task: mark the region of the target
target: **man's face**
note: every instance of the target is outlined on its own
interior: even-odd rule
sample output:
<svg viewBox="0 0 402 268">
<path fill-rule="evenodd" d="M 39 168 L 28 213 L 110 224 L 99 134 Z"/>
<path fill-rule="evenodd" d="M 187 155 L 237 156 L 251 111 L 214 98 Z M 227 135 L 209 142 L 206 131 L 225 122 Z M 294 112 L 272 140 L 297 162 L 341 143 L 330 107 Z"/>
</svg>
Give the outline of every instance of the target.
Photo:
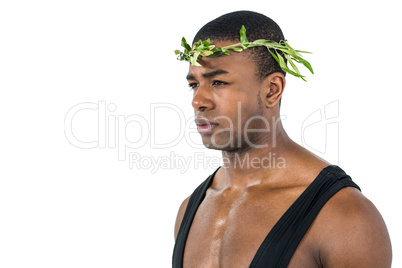
<svg viewBox="0 0 402 268">
<path fill-rule="evenodd" d="M 265 108 L 261 101 L 264 97 L 261 93 L 263 83 L 258 79 L 256 70 L 257 66 L 253 62 L 249 53 L 231 51 L 230 55 L 226 55 L 215 58 L 203 58 L 199 61 L 202 66 L 190 66 L 189 72 L 187 76 L 188 83 L 193 90 L 193 97 L 192 104 L 194 108 L 196 119 L 197 129 L 202 136 L 203 143 L 208 148 L 226 151 L 241 151 L 246 150 L 254 145 L 263 143 L 263 139 L 267 136 L 266 132 L 246 131 L 244 130 L 261 129 L 265 129 L 269 128 L 265 119 L 264 114 Z M 232 44 L 232 42 L 220 42 L 215 44 L 218 48 Z"/>
</svg>

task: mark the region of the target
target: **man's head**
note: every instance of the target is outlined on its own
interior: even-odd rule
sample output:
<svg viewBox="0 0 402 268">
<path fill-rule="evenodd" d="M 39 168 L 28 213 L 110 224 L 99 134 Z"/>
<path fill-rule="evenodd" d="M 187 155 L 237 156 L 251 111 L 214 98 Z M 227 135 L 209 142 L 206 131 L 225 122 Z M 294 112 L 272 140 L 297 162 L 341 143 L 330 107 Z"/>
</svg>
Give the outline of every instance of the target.
<svg viewBox="0 0 402 268">
<path fill-rule="evenodd" d="M 271 142 L 271 138 L 275 137 L 275 129 L 279 112 L 279 105 L 285 84 L 284 73 L 265 47 L 254 47 L 242 52 L 235 52 L 215 58 L 201 58 L 199 62 L 202 66 L 190 66 L 187 78 L 190 86 L 194 91 L 192 104 L 194 108 L 199 132 L 202 134 L 203 143 L 209 148 L 232 152 L 243 152 Z M 211 38 L 211 43 L 219 47 L 224 47 L 239 42 L 240 37 L 239 32 L 243 24 L 247 30 L 247 38 L 251 41 L 258 39 L 266 39 L 279 42 L 283 37 L 281 30 L 275 22 L 265 16 L 258 13 L 246 11 L 240 11 L 224 15 L 206 24 L 195 36 L 195 41 Z"/>
<path fill-rule="evenodd" d="M 236 11 L 221 16 L 213 20 L 202 27 L 195 36 L 193 42 L 194 43 L 200 40 L 205 40 L 209 38 L 214 42 L 229 41 L 233 43 L 239 42 L 240 38 L 240 28 L 244 25 L 247 30 L 247 37 L 250 42 L 259 39 L 264 39 L 274 41 L 279 43 L 281 40 L 285 40 L 282 32 L 280 28 L 273 20 L 262 14 L 250 11 Z M 262 79 L 274 72 L 280 72 L 284 75 L 286 74 L 280 67 L 265 47 L 255 47 L 245 51 L 242 53 L 251 53 L 252 58 L 257 66 L 257 76 Z"/>
</svg>

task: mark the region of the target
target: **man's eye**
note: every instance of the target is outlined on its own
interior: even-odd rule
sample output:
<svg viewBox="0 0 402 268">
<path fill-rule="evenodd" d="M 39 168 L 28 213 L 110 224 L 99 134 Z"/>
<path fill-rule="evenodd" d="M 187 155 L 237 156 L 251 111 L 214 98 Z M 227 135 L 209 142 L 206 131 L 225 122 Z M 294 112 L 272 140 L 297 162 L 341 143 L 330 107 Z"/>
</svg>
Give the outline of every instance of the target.
<svg viewBox="0 0 402 268">
<path fill-rule="evenodd" d="M 218 86 L 225 85 L 228 83 L 222 81 L 216 80 L 214 81 L 213 81 L 212 85 L 214 86 Z"/>
<path fill-rule="evenodd" d="M 189 86 L 190 90 L 193 90 L 199 86 L 199 84 L 197 83 L 190 83 Z"/>
</svg>

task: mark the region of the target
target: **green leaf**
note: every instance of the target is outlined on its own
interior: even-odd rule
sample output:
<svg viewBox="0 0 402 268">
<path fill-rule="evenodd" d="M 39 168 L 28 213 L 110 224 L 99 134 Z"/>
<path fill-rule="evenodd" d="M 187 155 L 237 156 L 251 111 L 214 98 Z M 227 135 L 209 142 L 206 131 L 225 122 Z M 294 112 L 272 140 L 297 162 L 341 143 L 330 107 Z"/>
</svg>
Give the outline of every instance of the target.
<svg viewBox="0 0 402 268">
<path fill-rule="evenodd" d="M 217 50 L 213 52 L 213 54 L 206 56 L 209 58 L 215 58 L 222 55 L 223 53 L 223 51 L 221 50 Z"/>
<path fill-rule="evenodd" d="M 176 50 L 174 51 L 176 55 L 180 54 L 181 51 L 180 50 Z"/>
<path fill-rule="evenodd" d="M 197 50 L 191 58 L 191 65 L 197 66 L 201 66 L 198 62 L 198 58 L 201 52 L 198 51 Z"/>
<path fill-rule="evenodd" d="M 300 74 L 300 72 L 296 65 L 295 64 L 292 59 L 288 54 L 284 54 L 285 57 L 291 65 L 293 69 L 294 69 L 296 73 Z"/>
<path fill-rule="evenodd" d="M 297 57 L 295 60 L 301 63 L 308 69 L 309 69 L 312 74 L 314 74 L 313 68 L 312 68 L 311 64 L 307 61 L 300 57 Z"/>
<path fill-rule="evenodd" d="M 254 41 L 253 42 L 253 43 L 257 43 L 262 44 L 260 43 L 264 44 L 270 42 L 268 40 L 264 39 L 258 39 Z"/>
<path fill-rule="evenodd" d="M 293 51 L 283 48 L 275 48 L 281 51 L 285 54 L 290 54 L 288 55 L 296 56 L 294 52 L 293 54 Z"/>
<path fill-rule="evenodd" d="M 202 51 L 200 55 L 203 56 L 208 56 L 213 54 L 213 52 L 211 51 L 203 51 L 203 53 Z"/>
<path fill-rule="evenodd" d="M 243 43 L 248 43 L 248 41 L 246 37 L 246 29 L 243 24 L 242 27 L 240 31 L 240 42 Z"/>
<path fill-rule="evenodd" d="M 243 48 L 235 47 L 229 49 L 233 50 L 237 52 L 240 52 L 244 50 Z"/>
<path fill-rule="evenodd" d="M 279 60 L 277 56 L 269 49 L 268 50 L 275 60 L 279 63 Z"/>
<path fill-rule="evenodd" d="M 248 44 L 246 48 L 249 48 L 261 46 L 262 45 L 256 44 Z"/>
<path fill-rule="evenodd" d="M 286 68 L 287 70 L 288 68 L 282 56 L 278 53 L 277 52 L 277 56 L 279 60 L 279 64 L 282 69 Z"/>
<path fill-rule="evenodd" d="M 185 38 L 183 37 L 181 41 L 181 46 L 184 47 L 187 51 L 191 51 L 191 49 L 190 44 L 189 46 Z"/>
<path fill-rule="evenodd" d="M 209 38 L 202 43 L 205 47 L 208 47 L 210 44 L 210 39 Z"/>
<path fill-rule="evenodd" d="M 297 52 L 301 53 L 312 54 L 312 53 L 307 51 L 295 50 Z"/>
<path fill-rule="evenodd" d="M 197 52 L 198 51 L 202 51 L 206 49 L 206 48 L 202 43 L 200 46 L 196 47 Z"/>
</svg>

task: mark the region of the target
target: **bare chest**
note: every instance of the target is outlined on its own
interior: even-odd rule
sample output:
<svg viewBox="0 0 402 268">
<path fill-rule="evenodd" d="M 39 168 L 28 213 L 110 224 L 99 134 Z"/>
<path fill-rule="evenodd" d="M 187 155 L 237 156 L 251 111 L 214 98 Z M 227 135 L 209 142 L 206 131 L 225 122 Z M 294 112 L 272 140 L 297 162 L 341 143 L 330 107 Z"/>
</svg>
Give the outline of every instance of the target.
<svg viewBox="0 0 402 268">
<path fill-rule="evenodd" d="M 278 192 L 274 192 L 263 196 L 259 195 L 245 194 L 231 196 L 208 194 L 199 207 L 195 216 L 189 232 L 186 244 L 183 261 L 184 267 L 249 267 L 255 255 L 265 238 L 281 217 L 297 198 L 300 193 L 294 192 L 285 194 Z M 289 267 L 314 267 L 314 260 L 310 252 L 310 245 L 309 240 L 307 237 L 299 246 L 293 256 Z"/>
</svg>

